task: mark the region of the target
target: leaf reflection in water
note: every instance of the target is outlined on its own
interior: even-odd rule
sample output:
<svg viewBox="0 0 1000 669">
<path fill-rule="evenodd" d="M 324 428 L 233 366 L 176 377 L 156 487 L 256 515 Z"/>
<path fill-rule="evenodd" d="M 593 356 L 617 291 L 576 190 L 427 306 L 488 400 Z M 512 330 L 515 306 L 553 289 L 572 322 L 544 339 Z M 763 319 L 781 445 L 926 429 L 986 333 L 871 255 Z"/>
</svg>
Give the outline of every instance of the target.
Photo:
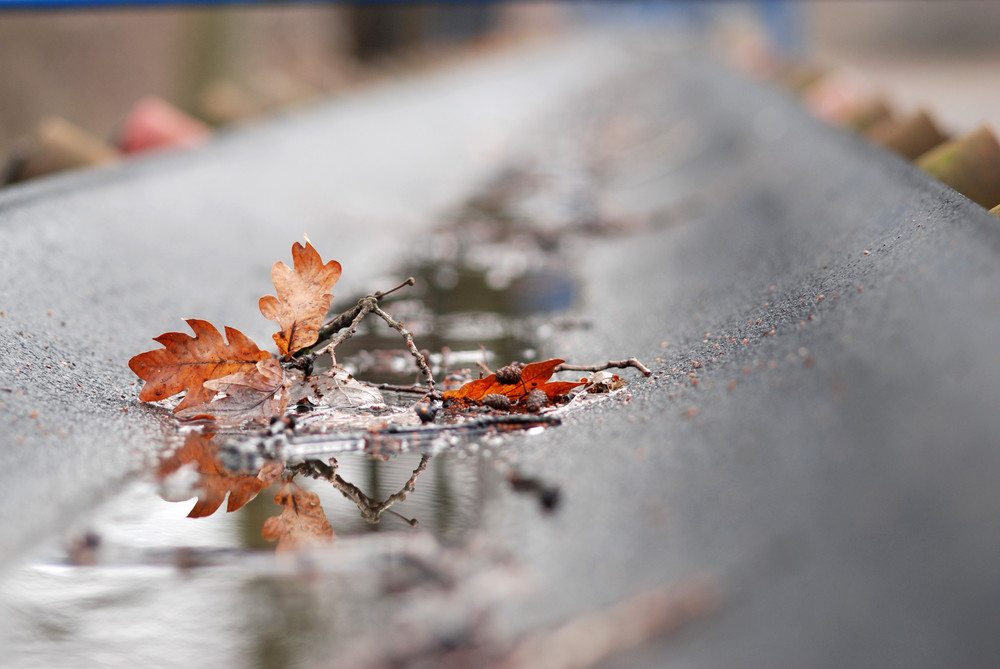
<svg viewBox="0 0 1000 669">
<path fill-rule="evenodd" d="M 228 493 L 227 511 L 232 512 L 241 508 L 253 499 L 263 490 L 280 478 L 284 470 L 284 463 L 266 462 L 254 473 L 233 472 L 224 467 L 219 460 L 220 446 L 214 434 L 195 432 L 188 435 L 183 446 L 168 456 L 161 459 L 156 474 L 157 479 L 168 493 L 161 495 L 168 501 L 184 501 L 195 496 L 199 499 L 188 515 L 192 518 L 208 517 L 220 508 Z M 197 480 L 184 486 L 185 474 L 197 474 Z M 179 478 L 181 485 L 173 485 Z"/>
<path fill-rule="evenodd" d="M 217 436 L 211 433 L 194 432 L 188 435 L 182 447 L 161 459 L 156 474 L 161 486 L 161 496 L 168 501 L 180 502 L 197 496 L 198 500 L 188 516 L 192 518 L 208 517 L 219 510 L 228 495 L 227 513 L 239 510 L 272 484 L 281 483 L 274 500 L 282 509 L 280 514 L 266 519 L 261 530 L 262 537 L 268 541 L 277 541 L 277 551 L 286 552 L 331 543 L 336 536 L 316 493 L 305 489 L 295 482 L 297 476 L 326 480 L 357 506 L 363 519 L 371 524 L 378 524 L 386 511 L 401 518 L 414 528 L 418 520 L 404 517 L 389 508 L 414 491 L 417 479 L 426 469 L 431 456 L 424 454 L 410 477 L 398 491 L 381 500 L 374 499 L 340 475 L 336 459 L 331 458 L 328 464 L 316 459 L 308 459 L 291 464 L 282 460 L 264 460 L 254 470 L 241 472 L 229 470 L 220 459 L 221 448 Z M 389 456 L 371 456 L 383 460 Z"/>
<path fill-rule="evenodd" d="M 279 553 L 333 542 L 335 535 L 316 494 L 302 488 L 292 481 L 286 481 L 280 487 L 274 501 L 283 507 L 281 515 L 270 517 L 265 521 L 261 534 L 266 541 L 278 541 L 276 549 Z"/>
</svg>

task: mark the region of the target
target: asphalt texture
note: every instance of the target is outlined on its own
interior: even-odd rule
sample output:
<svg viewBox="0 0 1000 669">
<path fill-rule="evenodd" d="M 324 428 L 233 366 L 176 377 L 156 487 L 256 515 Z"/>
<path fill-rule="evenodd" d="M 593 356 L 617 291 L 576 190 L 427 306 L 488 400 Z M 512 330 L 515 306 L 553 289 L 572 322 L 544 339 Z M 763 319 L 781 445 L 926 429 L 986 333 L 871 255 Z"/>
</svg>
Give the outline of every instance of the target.
<svg viewBox="0 0 1000 669">
<path fill-rule="evenodd" d="M 992 666 L 1000 654 L 997 621 L 1000 412 L 996 412 L 1000 330 L 1000 230 L 986 211 L 897 158 L 812 118 L 786 93 L 746 80 L 704 56 L 666 47 L 661 39 L 591 37 L 524 51 L 367 93 L 223 138 L 202 151 L 12 188 L 0 193 L 0 274 L 3 278 L 0 359 L 4 552 L 9 564 L 117 489 L 173 424 L 140 404 L 126 360 L 186 315 L 233 325 L 266 342 L 267 323 L 253 323 L 255 299 L 266 293 L 269 263 L 306 229 L 319 248 L 333 248 L 357 287 L 387 272 L 412 242 L 516 155 L 557 162 L 593 139 L 594 118 L 614 121 L 600 171 L 600 203 L 620 228 L 577 238 L 569 255 L 581 286 L 574 314 L 591 325 L 549 340 L 550 354 L 581 362 L 637 356 L 655 370 L 650 380 L 630 373 L 628 393 L 567 416 L 564 425 L 535 436 L 509 438 L 503 447 L 522 470 L 562 486 L 559 510 L 545 515 L 525 496 L 496 492 L 480 519 L 480 531 L 532 577 L 533 592 L 496 605 L 497 627 L 511 636 L 541 629 L 700 572 L 719 581 L 719 610 L 676 634 L 611 657 L 608 666 Z"/>
</svg>

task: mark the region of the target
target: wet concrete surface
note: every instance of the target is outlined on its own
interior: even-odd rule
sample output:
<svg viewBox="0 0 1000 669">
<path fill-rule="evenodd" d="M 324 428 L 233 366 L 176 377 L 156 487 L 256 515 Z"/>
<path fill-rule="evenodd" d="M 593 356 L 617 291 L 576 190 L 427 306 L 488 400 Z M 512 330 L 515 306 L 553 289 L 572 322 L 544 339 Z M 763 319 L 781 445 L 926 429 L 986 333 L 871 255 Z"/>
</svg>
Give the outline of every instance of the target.
<svg viewBox="0 0 1000 669">
<path fill-rule="evenodd" d="M 566 415 L 560 427 L 490 441 L 465 466 L 477 502 L 469 533 L 437 545 L 420 531 L 403 530 L 338 541 L 332 560 L 344 567 L 399 541 L 452 578 L 448 587 L 364 588 L 378 560 L 343 577 L 271 578 L 240 561 L 238 568 L 117 576 L 129 615 L 167 608 L 178 634 L 223 667 L 247 660 L 240 641 L 306 626 L 309 650 L 283 650 L 305 667 L 361 656 L 385 638 L 372 628 L 386 624 L 424 660 L 477 641 L 470 620 L 488 617 L 490 638 L 508 642 L 697 574 L 710 574 L 722 592 L 717 611 L 675 634 L 607 658 L 607 666 L 989 666 L 1000 650 L 996 635 L 1000 493 L 994 484 L 1000 423 L 994 408 L 1000 359 L 991 348 L 1000 337 L 999 234 L 988 213 L 896 158 L 810 118 L 793 100 L 660 39 L 591 37 L 509 55 L 233 134 L 198 154 L 169 156 L 118 170 L 65 177 L 0 193 L 0 268 L 4 281 L 0 337 L 4 507 L 7 613 L 44 608 L 16 583 L 40 576 L 24 566 L 29 547 L 84 519 L 95 502 L 113 496 L 174 428 L 161 412 L 141 406 L 125 361 L 185 315 L 230 324 L 265 342 L 269 331 L 253 306 L 269 290 L 267 269 L 303 231 L 344 264 L 344 295 L 396 271 L 422 237 L 508 165 L 564 166 L 550 181 L 568 194 L 551 207 L 523 202 L 529 224 L 567 240 L 559 252 L 579 281 L 572 316 L 589 324 L 538 337 L 541 354 L 583 363 L 637 356 L 655 371 L 649 380 L 627 372 L 628 391 Z M 36 634 L 35 645 L 20 638 L 16 660 L 26 664 L 61 646 L 96 654 L 92 616 L 115 616 L 79 595 L 79 632 L 52 639 L 15 614 L 4 635 Z M 510 489 L 492 465 L 498 459 L 561 488 L 555 514 Z M 131 666 L 152 626 L 123 642 L 109 666 Z M 159 666 L 182 666 L 190 654 L 155 645 L 141 656 Z M 471 636 L 450 636 L 429 652 L 415 623 Z M 600 216 L 585 231 L 573 222 L 595 209 Z M 274 615 L 246 612 L 271 605 Z"/>
</svg>

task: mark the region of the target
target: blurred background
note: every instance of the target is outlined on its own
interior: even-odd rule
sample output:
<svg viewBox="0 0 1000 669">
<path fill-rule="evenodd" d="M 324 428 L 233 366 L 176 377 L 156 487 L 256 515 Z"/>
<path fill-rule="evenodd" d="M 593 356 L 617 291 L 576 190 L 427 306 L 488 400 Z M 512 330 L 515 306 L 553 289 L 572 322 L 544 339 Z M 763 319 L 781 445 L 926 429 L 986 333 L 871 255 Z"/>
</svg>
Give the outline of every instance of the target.
<svg viewBox="0 0 1000 669">
<path fill-rule="evenodd" d="M 831 97 L 851 100 L 879 94 L 900 112 L 921 107 L 930 109 L 947 133 L 961 133 L 985 121 L 997 126 L 995 75 L 1000 55 L 994 33 L 1000 22 L 1000 4 L 971 0 L 794 2 L 750 0 L 744 2 L 500 3 L 394 3 L 128 7 L 91 9 L 0 10 L 0 161 L 6 161 L 4 181 L 14 181 L 81 164 L 107 162 L 126 152 L 208 135 L 208 128 L 244 122 L 363 86 L 533 40 L 614 23 L 657 23 L 673 25 L 678 35 L 710 43 L 720 52 L 753 72 L 763 51 L 831 72 L 817 106 L 829 106 Z M 70 152 L 24 167 L 29 156 L 42 150 Z M 151 95 L 170 106 L 138 106 Z"/>
</svg>

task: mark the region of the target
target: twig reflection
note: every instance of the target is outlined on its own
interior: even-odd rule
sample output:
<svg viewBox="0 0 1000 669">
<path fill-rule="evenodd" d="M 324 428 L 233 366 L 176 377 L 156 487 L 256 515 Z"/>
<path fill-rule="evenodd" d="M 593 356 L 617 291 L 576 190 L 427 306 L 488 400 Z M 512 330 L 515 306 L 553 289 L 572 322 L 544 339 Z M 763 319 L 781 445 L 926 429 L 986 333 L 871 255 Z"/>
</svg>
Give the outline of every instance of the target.
<svg viewBox="0 0 1000 669">
<path fill-rule="evenodd" d="M 413 527 L 419 523 L 416 519 L 409 519 L 389 509 L 393 505 L 406 499 L 407 495 L 414 491 L 417 478 L 425 471 L 431 456 L 424 454 L 409 478 L 399 491 L 380 501 L 371 498 L 355 485 L 344 479 L 338 472 L 339 463 L 331 457 L 328 464 L 314 458 L 288 467 L 289 471 L 314 478 L 327 480 L 348 499 L 355 503 L 363 519 L 370 524 L 380 524 L 381 516 L 387 511 L 401 518 Z"/>
</svg>

